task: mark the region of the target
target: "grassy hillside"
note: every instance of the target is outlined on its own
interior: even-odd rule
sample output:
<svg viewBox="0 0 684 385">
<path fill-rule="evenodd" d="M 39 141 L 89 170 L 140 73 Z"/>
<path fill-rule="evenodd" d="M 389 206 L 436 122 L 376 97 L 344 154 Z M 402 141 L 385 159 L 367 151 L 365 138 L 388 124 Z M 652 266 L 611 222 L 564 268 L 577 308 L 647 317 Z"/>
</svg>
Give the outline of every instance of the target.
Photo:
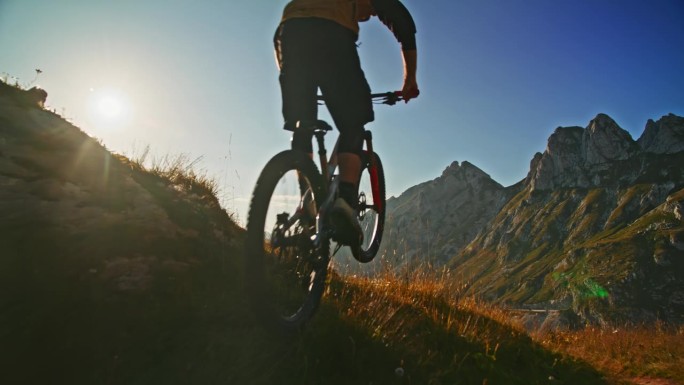
<svg viewBox="0 0 684 385">
<path fill-rule="evenodd" d="M 468 297 L 446 276 L 421 275 L 417 272 L 400 276 L 388 275 L 371 280 L 333 275 L 319 314 L 300 335 L 288 336 L 270 332 L 247 310 L 242 271 L 243 232 L 218 205 L 213 184 L 182 161 L 152 169 L 110 152 L 71 124 L 33 104 L 20 90 L 0 84 L 0 384 L 548 384 L 591 384 L 620 383 L 623 378 L 658 375 L 682 381 L 681 365 L 666 367 L 667 358 L 657 357 L 661 372 L 635 365 L 627 371 L 613 368 L 631 365 L 625 356 L 614 356 L 598 364 L 586 352 L 595 350 L 590 346 L 575 352 L 580 344 L 567 343 L 575 334 L 552 334 L 533 338 L 511 322 L 508 314 Z M 672 357 L 683 357 L 682 332 L 663 331 L 660 335 L 680 342 L 672 346 Z M 662 349 L 662 345 L 649 346 L 641 350 Z"/>
<path fill-rule="evenodd" d="M 491 228 L 484 232 L 451 262 L 454 272 L 471 282 L 470 293 L 504 303 L 542 308 L 569 308 L 587 321 L 605 323 L 644 322 L 660 319 L 681 324 L 684 262 L 679 240 L 684 232 L 684 224 L 676 216 L 673 209 L 684 196 L 684 189 L 670 187 L 665 204 L 649 203 L 650 196 L 661 187 L 651 182 L 619 188 L 569 189 L 540 193 L 522 191 L 506 205 L 492 223 Z"/>
</svg>

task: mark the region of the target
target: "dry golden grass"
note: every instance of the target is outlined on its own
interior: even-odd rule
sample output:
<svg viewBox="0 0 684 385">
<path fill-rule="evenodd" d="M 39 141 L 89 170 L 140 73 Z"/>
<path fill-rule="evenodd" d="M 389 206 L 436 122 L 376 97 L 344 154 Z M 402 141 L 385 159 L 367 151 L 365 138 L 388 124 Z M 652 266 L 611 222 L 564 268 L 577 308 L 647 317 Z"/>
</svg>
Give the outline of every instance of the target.
<svg viewBox="0 0 684 385">
<path fill-rule="evenodd" d="M 522 376 L 548 376 L 549 363 L 554 361 L 549 355 L 537 354 L 530 346 L 531 341 L 519 327 L 506 323 L 506 316 L 504 312 L 479 300 L 462 296 L 465 288 L 449 278 L 447 271 L 433 272 L 422 270 L 408 275 L 398 275 L 387 273 L 375 278 L 345 277 L 342 284 L 334 277 L 328 297 L 342 310 L 342 318 L 352 320 L 385 345 L 402 352 L 407 370 L 423 371 L 422 375 L 435 383 L 444 383 L 456 378 L 467 379 L 465 383 L 480 383 L 485 379 L 504 381 L 511 376 L 512 351 L 524 350 L 529 356 L 528 363 L 544 362 Z"/>
<path fill-rule="evenodd" d="M 508 313 L 499 307 L 465 294 L 466 285 L 450 276 L 450 272 L 446 269 L 436 271 L 428 268 L 419 268 L 407 274 L 397 274 L 391 271 L 386 271 L 372 278 L 352 276 L 344 278 L 345 284 L 345 290 L 357 290 L 370 295 L 357 297 L 356 301 L 368 301 L 360 306 L 350 306 L 348 315 L 354 317 L 359 316 L 358 312 L 374 309 L 379 312 L 386 312 L 385 306 L 392 303 L 396 306 L 406 305 L 418 308 L 430 316 L 431 320 L 440 324 L 449 329 L 459 327 L 461 336 L 475 330 L 471 326 L 477 319 L 484 318 L 504 325 L 512 329 L 522 332 L 524 330 L 517 324 L 511 322 Z M 466 319 L 466 323 L 456 326 L 457 314 L 469 314 L 470 320 Z"/>
<path fill-rule="evenodd" d="M 134 150 L 132 155 L 124 155 L 130 162 L 136 166 L 170 182 L 186 191 L 206 195 L 218 196 L 219 189 L 218 182 L 207 174 L 206 170 L 198 169 L 203 160 L 202 156 L 194 158 L 185 153 L 174 155 L 155 156 L 151 154 L 151 149 L 150 145 L 146 145 L 141 151 Z"/>
<path fill-rule="evenodd" d="M 535 339 L 547 348 L 582 359 L 613 378 L 637 378 L 648 377 L 669 379 L 677 383 L 684 383 L 684 327 L 669 327 L 661 323 L 636 327 L 616 328 L 610 327 L 606 328 L 590 327 L 576 331 L 558 331 L 544 335 L 532 335 Z"/>
<path fill-rule="evenodd" d="M 512 340 L 529 337 L 545 349 L 572 360 L 585 362 L 598 371 L 611 383 L 644 383 L 675 384 L 684 383 L 684 327 L 674 328 L 660 323 L 630 328 L 604 328 L 594 327 L 573 331 L 557 331 L 545 334 L 527 333 L 520 324 L 514 321 L 506 310 L 465 294 L 466 287 L 450 276 L 448 271 L 444 270 L 435 272 L 428 269 L 419 269 L 409 274 L 387 272 L 372 278 L 352 276 L 343 278 L 344 283 L 336 289 L 333 283 L 330 295 L 337 303 L 346 302 L 343 306 L 347 317 L 365 322 L 375 335 L 390 344 L 394 341 L 402 341 L 419 349 L 426 334 L 419 331 L 426 328 L 437 328 L 470 341 L 480 341 L 484 347 L 483 354 L 495 359 L 500 346 L 510 345 Z M 431 326 L 423 325 L 426 315 Z"/>
</svg>

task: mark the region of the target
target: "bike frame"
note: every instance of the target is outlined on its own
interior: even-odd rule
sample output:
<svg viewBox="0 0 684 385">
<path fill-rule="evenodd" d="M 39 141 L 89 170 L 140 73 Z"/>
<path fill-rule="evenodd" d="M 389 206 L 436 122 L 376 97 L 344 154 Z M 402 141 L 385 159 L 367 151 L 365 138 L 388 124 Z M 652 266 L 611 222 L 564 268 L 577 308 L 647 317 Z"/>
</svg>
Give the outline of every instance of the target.
<svg viewBox="0 0 684 385">
<path fill-rule="evenodd" d="M 321 120 L 317 120 L 312 130 L 317 142 L 320 167 L 327 188 L 325 204 L 333 200 L 338 186 L 335 172 L 338 165 L 338 160 L 337 156 L 339 141 L 339 135 L 328 159 L 324 141 L 325 133 L 333 129 L 330 126 L 327 122 Z M 373 201 L 376 206 L 376 211 L 384 210 L 384 203 L 380 197 L 377 166 L 376 168 L 372 138 L 372 133 L 368 130 L 364 130 L 364 142 L 366 148 L 364 152 L 369 160 L 369 172 L 371 180 L 371 188 L 373 196 Z M 403 99 L 401 91 L 371 94 L 371 99 L 375 102 L 381 104 L 393 105 L 397 102 Z M 325 99 L 321 96 L 317 96 L 318 101 L 325 102 Z"/>
<path fill-rule="evenodd" d="M 339 136 L 336 141 L 329 158 L 328 157 L 324 139 L 327 132 L 332 130 L 331 126 L 323 120 L 318 120 L 307 122 L 301 121 L 297 123 L 297 129 L 310 130 L 316 139 L 321 173 L 324 179 L 324 185 L 326 197 L 320 208 L 317 224 L 318 230 L 313 243 L 319 245 L 323 236 L 329 237 L 325 224 L 325 214 L 336 198 L 339 181 L 336 172 L 338 165 L 338 154 Z M 376 211 L 384 210 L 384 202 L 381 198 L 377 167 L 375 161 L 372 139 L 372 133 L 368 130 L 364 130 L 365 154 L 370 163 L 368 168 L 371 180 L 371 191 Z M 371 98 L 374 103 L 392 105 L 403 99 L 401 91 L 371 94 Z M 300 215 L 294 215 L 288 222 L 294 223 Z M 326 102 L 322 96 L 318 96 L 317 101 Z M 361 207 L 362 211 L 368 207 Z"/>
</svg>

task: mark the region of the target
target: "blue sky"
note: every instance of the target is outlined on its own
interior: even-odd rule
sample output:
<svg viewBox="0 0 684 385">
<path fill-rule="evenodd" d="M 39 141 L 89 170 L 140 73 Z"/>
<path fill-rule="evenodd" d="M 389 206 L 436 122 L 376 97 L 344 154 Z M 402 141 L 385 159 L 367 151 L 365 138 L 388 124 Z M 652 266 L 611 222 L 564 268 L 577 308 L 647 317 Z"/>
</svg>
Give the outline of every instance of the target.
<svg viewBox="0 0 684 385">
<path fill-rule="evenodd" d="M 670 112 L 684 116 L 684 2 L 678 0 L 633 1 L 629 0 L 429 0 L 403 0 L 417 21 L 421 96 L 407 105 L 376 107 L 376 121 L 366 126 L 374 131 L 376 149 L 385 163 L 388 193 L 395 196 L 415 184 L 438 177 L 450 162 L 469 160 L 506 186 L 525 177 L 534 152 L 543 151 L 548 137 L 557 126 L 585 126 L 597 113 L 606 113 L 637 139 L 648 119 L 657 119 Z M 272 155 L 288 146 L 288 135 L 281 129 L 280 98 L 271 40 L 285 1 L 220 0 L 0 0 L 0 76 L 32 86 L 36 67 L 43 71 L 35 82 L 49 91 L 48 106 L 66 117 L 114 151 L 133 155 L 149 144 L 156 155 L 187 153 L 192 157 L 204 156 L 203 167 L 219 181 L 225 206 L 244 219 L 244 206 L 261 168 Z M 375 19 L 362 25 L 359 50 L 369 83 L 375 91 L 400 89 L 402 73 L 399 47 L 390 32 Z"/>
</svg>

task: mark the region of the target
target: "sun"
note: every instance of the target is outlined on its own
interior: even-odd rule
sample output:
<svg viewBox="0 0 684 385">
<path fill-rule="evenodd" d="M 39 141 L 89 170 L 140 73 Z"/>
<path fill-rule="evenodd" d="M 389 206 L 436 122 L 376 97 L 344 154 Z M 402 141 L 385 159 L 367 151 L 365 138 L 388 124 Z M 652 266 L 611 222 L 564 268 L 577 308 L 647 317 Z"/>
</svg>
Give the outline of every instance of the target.
<svg viewBox="0 0 684 385">
<path fill-rule="evenodd" d="M 121 116 L 123 110 L 122 101 L 118 98 L 114 96 L 109 95 L 101 97 L 97 103 L 97 112 L 104 117 L 108 119 L 115 119 Z"/>
<path fill-rule="evenodd" d="M 89 113 L 91 120 L 97 127 L 106 128 L 113 128 L 120 127 L 130 119 L 131 109 L 129 99 L 123 91 L 116 89 L 106 89 L 108 88 L 95 89 L 91 88 L 89 98 Z"/>
</svg>

